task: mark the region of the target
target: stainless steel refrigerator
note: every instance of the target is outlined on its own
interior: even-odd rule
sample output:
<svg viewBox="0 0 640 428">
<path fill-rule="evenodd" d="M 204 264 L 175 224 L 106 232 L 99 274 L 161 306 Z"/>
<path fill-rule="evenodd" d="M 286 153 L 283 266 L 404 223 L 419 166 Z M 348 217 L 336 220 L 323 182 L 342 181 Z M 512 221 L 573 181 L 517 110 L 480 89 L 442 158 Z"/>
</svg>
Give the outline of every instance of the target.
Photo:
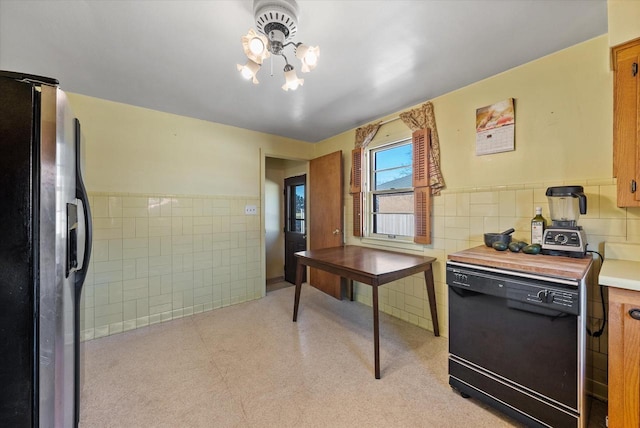
<svg viewBox="0 0 640 428">
<path fill-rule="evenodd" d="M 12 72 L 0 71 L 0 425 L 10 427 L 70 427 L 78 425 L 82 363 L 80 343 L 82 296 L 82 288 L 87 272 L 91 248 L 91 216 L 80 168 L 81 129 L 79 121 L 71 114 L 66 97 L 55 79 Z"/>
</svg>

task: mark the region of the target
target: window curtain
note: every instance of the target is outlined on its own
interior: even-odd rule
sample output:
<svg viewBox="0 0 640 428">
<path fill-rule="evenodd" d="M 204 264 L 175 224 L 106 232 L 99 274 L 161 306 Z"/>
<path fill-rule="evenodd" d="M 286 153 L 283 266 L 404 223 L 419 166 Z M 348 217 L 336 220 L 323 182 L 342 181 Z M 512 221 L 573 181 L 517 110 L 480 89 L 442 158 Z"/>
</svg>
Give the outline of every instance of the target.
<svg viewBox="0 0 640 428">
<path fill-rule="evenodd" d="M 428 162 L 429 187 L 432 195 L 439 195 L 441 190 L 446 186 L 441 172 L 440 163 L 440 155 L 439 140 L 437 132 L 433 105 L 430 101 L 419 107 L 399 114 L 400 119 L 414 132 L 423 129 L 428 128 L 430 131 L 429 147 L 427 148 Z"/>
<path fill-rule="evenodd" d="M 352 164 L 350 178 L 350 190 L 353 200 L 353 235 L 358 237 L 363 235 L 364 216 L 364 197 L 362 181 L 362 166 L 364 150 L 367 146 L 374 138 L 381 125 L 379 122 L 362 127 L 356 129 L 355 147 L 352 151 Z"/>
</svg>

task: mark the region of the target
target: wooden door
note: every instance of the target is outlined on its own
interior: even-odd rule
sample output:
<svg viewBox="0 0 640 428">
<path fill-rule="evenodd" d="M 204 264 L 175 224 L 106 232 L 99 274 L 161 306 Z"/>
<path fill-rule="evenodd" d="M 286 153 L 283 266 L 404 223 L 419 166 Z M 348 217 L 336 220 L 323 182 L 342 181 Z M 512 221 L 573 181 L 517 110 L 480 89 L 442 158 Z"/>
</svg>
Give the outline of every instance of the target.
<svg viewBox="0 0 640 428">
<path fill-rule="evenodd" d="M 318 249 L 339 246 L 343 245 L 343 178 L 342 151 L 337 151 L 310 161 L 309 174 L 308 212 L 309 216 L 309 249 Z M 334 274 L 311 268 L 309 284 L 336 298 L 341 299 L 342 294 L 340 277 Z"/>
<path fill-rule="evenodd" d="M 295 284 L 296 268 L 296 263 L 295 252 L 307 250 L 306 195 L 306 175 L 302 175 L 285 179 L 284 185 L 285 213 L 285 261 L 284 276 L 286 281 Z M 303 276 L 303 282 L 306 282 L 306 276 Z"/>
<path fill-rule="evenodd" d="M 608 348 L 609 352 L 608 415 L 610 427 L 640 427 L 640 321 L 637 314 L 640 310 L 640 292 L 613 287 L 609 287 L 609 317 Z"/>
<path fill-rule="evenodd" d="M 640 154 L 639 140 L 640 130 L 640 75 L 638 70 L 640 63 L 640 39 L 616 47 L 612 50 L 614 66 L 614 122 L 613 145 L 613 172 L 617 180 L 617 206 L 622 207 L 640 206 L 640 162 L 638 158 Z"/>
</svg>

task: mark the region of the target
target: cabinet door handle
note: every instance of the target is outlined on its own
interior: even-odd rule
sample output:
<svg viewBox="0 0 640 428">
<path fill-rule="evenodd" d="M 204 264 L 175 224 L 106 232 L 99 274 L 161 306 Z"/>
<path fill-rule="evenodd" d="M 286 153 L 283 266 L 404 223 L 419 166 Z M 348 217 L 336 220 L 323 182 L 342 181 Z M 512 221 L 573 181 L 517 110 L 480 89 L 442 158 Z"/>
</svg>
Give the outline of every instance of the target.
<svg viewBox="0 0 640 428">
<path fill-rule="evenodd" d="M 637 189 L 637 185 L 636 180 L 631 180 L 630 187 L 630 191 L 631 193 L 635 193 Z"/>
<path fill-rule="evenodd" d="M 630 310 L 629 309 L 629 314 L 632 318 L 636 320 L 640 320 L 640 308 L 635 308 Z"/>
<path fill-rule="evenodd" d="M 634 78 L 637 75 L 638 71 L 638 63 L 633 63 L 632 68 L 632 74 Z"/>
</svg>

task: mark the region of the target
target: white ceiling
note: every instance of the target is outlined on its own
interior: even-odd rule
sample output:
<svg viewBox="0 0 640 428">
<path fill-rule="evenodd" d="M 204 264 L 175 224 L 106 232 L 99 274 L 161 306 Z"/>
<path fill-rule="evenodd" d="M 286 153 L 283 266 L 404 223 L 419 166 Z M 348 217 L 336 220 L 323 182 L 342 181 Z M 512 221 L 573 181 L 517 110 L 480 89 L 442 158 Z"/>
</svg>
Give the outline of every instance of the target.
<svg viewBox="0 0 640 428">
<path fill-rule="evenodd" d="M 299 29 L 295 40 L 321 47 L 320 65 L 310 73 L 300 74 L 298 61 L 290 53 L 288 57 L 306 83 L 296 91 L 283 92 L 282 58 L 274 58 L 274 77 L 270 77 L 269 59 L 258 74 L 259 86 L 242 79 L 235 66 L 246 61 L 239 39 L 254 25 L 252 0 L 168 1 L 128 0 L 44 1 L 0 0 L 0 69 L 54 77 L 67 91 L 311 142 L 313 143 L 607 32 L 607 0 L 396 0 L 376 1 L 354 0 L 299 0 Z"/>
</svg>

